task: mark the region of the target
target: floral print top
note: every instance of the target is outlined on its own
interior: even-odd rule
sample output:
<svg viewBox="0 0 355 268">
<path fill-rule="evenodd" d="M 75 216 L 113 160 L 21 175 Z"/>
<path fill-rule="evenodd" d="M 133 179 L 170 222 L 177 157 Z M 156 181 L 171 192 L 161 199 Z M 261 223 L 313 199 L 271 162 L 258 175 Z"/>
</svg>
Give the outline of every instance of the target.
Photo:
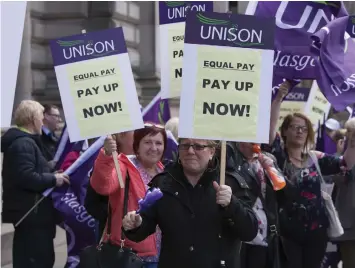
<svg viewBox="0 0 355 268">
<path fill-rule="evenodd" d="M 302 224 L 306 230 L 313 230 L 321 228 L 327 228 L 329 224 L 325 209 L 324 201 L 323 201 L 321 193 L 321 177 L 315 165 L 310 157 L 306 160 L 303 168 L 296 167 L 289 161 L 287 152 L 284 148 L 281 141 L 279 133 L 276 137 L 274 142 L 271 146 L 267 145 L 263 145 L 263 150 L 267 151 L 275 156 L 278 166 L 283 170 L 284 174 L 296 187 L 296 196 L 294 201 L 284 208 L 293 211 L 297 211 L 297 214 L 301 214 L 300 211 L 303 211 L 302 215 L 297 215 L 300 220 L 300 224 Z M 346 167 L 346 164 L 342 157 L 338 157 L 322 153 L 317 155 L 318 163 L 323 176 L 334 175 L 342 172 L 343 167 Z M 351 176 L 350 172 L 347 171 L 345 176 Z"/>
<path fill-rule="evenodd" d="M 141 164 L 138 159 L 134 156 L 129 158 L 139 172 L 142 179 L 146 187 L 146 190 L 148 190 L 148 184 L 151 180 L 152 178 Z M 148 256 L 141 258 L 146 262 L 158 262 L 159 260 L 160 251 L 161 247 L 161 231 L 157 225 L 157 229 L 155 233 L 156 237 L 156 241 L 157 249 L 158 254 L 155 256 Z M 162 172 L 163 170 L 157 167 L 157 174 Z"/>
</svg>

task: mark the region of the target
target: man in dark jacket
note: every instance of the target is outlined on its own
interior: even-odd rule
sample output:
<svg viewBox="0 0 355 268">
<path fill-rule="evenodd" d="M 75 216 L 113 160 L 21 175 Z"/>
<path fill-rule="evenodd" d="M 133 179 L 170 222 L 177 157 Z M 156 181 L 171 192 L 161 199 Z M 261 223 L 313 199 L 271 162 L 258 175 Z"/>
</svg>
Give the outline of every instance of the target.
<svg viewBox="0 0 355 268">
<path fill-rule="evenodd" d="M 43 108 L 38 102 L 32 101 L 22 101 L 15 113 L 15 121 L 18 127 L 9 129 L 3 136 L 1 140 L 1 149 L 4 154 L 3 161 L 2 177 L 3 187 L 3 204 L 2 221 L 5 223 L 11 223 L 15 225 L 15 229 L 13 245 L 13 268 L 52 268 L 54 263 L 54 251 L 53 240 L 55 236 L 55 212 L 50 198 L 44 198 L 42 202 L 20 223 L 19 222 L 23 217 L 42 197 L 42 193 L 46 190 L 56 186 L 60 186 L 70 179 L 65 174 L 57 173 L 56 174 L 50 173 L 50 168 L 41 150 L 42 145 L 40 138 L 43 116 Z"/>
<path fill-rule="evenodd" d="M 285 260 L 280 247 L 281 243 L 278 236 L 278 201 L 286 198 L 287 187 L 277 192 L 273 188 L 272 184 L 265 169 L 265 161 L 261 161 L 257 154 L 254 153 L 252 143 L 242 143 L 228 142 L 227 147 L 226 172 L 231 173 L 244 178 L 250 189 L 250 196 L 254 211 L 258 219 L 259 226 L 258 235 L 250 242 L 243 243 L 241 251 L 241 268 L 283 268 L 285 264 Z M 272 165 L 277 169 L 276 161 L 272 155 L 263 152 L 263 157 L 269 160 L 268 165 Z"/>
<path fill-rule="evenodd" d="M 61 116 L 58 107 L 54 105 L 44 105 L 44 113 L 41 140 L 43 144 L 44 155 L 47 160 L 48 161 L 52 161 L 54 157 L 56 150 L 58 139 L 56 136 L 55 131 L 57 131 L 59 126 L 59 124 L 61 121 Z"/>
<path fill-rule="evenodd" d="M 159 188 L 163 193 L 163 197 L 147 210 L 138 215 L 134 212 L 128 212 L 123 221 L 123 228 L 128 239 L 139 242 L 155 232 L 157 224 L 162 232 L 162 241 L 159 262 L 159 268 L 218 268 L 222 267 L 239 268 L 239 253 L 241 241 L 250 241 L 257 235 L 257 220 L 250 206 L 250 200 L 248 196 L 249 189 L 243 178 L 226 173 L 226 185 L 219 185 L 219 167 L 213 157 L 216 148 L 211 141 L 187 139 L 182 139 L 179 143 L 179 163 L 156 176 L 149 186 Z"/>
</svg>

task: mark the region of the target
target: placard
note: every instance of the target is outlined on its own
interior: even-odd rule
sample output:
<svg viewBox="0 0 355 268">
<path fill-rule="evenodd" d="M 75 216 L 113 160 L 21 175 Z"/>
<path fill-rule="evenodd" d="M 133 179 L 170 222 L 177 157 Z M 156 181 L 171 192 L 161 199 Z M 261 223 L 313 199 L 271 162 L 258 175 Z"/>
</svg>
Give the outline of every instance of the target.
<svg viewBox="0 0 355 268">
<path fill-rule="evenodd" d="M 180 95 L 182 84 L 182 65 L 184 41 L 185 25 L 186 16 L 189 11 L 213 11 L 213 1 L 208 2 L 206 1 L 193 1 L 189 2 L 185 1 L 178 2 L 168 1 L 159 1 L 160 40 L 161 56 L 161 81 L 162 99 L 171 98 L 178 98 Z"/>
<path fill-rule="evenodd" d="M 219 140 L 253 142 L 268 142 L 269 136 L 270 110 L 274 52 L 273 48 L 274 34 L 274 20 L 244 15 L 226 14 L 210 12 L 192 12 L 187 16 L 183 64 L 183 80 L 180 106 L 179 137 Z"/>
<path fill-rule="evenodd" d="M 133 75 L 122 29 L 122 27 L 52 40 L 50 45 L 66 121 L 71 142 L 109 134 L 132 130 L 144 127 Z"/>
</svg>

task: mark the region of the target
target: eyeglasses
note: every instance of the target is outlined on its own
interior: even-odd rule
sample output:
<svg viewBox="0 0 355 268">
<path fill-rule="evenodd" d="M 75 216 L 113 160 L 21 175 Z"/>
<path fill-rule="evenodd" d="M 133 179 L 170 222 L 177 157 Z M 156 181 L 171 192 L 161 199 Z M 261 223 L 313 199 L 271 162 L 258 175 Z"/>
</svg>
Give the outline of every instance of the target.
<svg viewBox="0 0 355 268">
<path fill-rule="evenodd" d="M 193 144 L 179 144 L 178 146 L 179 150 L 183 150 L 185 151 L 189 150 L 190 146 L 191 147 L 196 151 L 201 151 L 208 147 L 212 147 L 209 145 Z"/>
<path fill-rule="evenodd" d="M 290 128 L 294 131 L 300 131 L 304 133 L 308 132 L 308 127 L 304 126 L 294 125 L 290 125 Z"/>
<path fill-rule="evenodd" d="M 144 122 L 144 127 L 154 127 L 162 129 L 165 129 L 164 126 L 163 126 L 159 124 L 145 123 Z"/>
<path fill-rule="evenodd" d="M 47 114 L 54 117 L 58 119 L 62 118 L 61 117 L 60 115 L 56 114 Z"/>
</svg>

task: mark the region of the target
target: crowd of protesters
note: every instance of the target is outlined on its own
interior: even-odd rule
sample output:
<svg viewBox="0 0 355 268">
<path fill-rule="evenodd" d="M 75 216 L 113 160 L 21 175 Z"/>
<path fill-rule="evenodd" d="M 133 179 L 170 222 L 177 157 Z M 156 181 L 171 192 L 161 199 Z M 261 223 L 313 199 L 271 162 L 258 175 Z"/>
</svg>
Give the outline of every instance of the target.
<svg viewBox="0 0 355 268">
<path fill-rule="evenodd" d="M 240 268 L 321 268 L 328 242 L 336 243 L 344 268 L 355 268 L 355 119 L 349 119 L 342 130 L 337 120 L 329 119 L 326 124 L 328 134 L 336 144 L 336 151 L 332 156 L 315 150 L 315 134 L 310 120 L 305 114 L 297 113 L 286 116 L 278 132 L 276 128 L 281 103 L 291 86 L 289 82 L 283 82 L 272 104 L 271 112 L 269 144 L 261 144 L 262 154 L 255 154 L 253 143 L 227 142 L 225 184 L 220 183 L 220 158 L 218 141 L 178 138 L 178 118 L 173 118 L 164 126 L 146 122 L 144 128 L 108 136 L 96 159 L 87 189 L 85 204 L 86 209 L 98 222 L 97 243 L 109 240 L 111 244 L 121 245 L 123 235 L 126 246 L 133 249 L 143 261 L 144 268 L 215 268 L 219 267 Z M 17 107 L 14 117 L 16 127 L 11 128 L 2 136 L 1 145 L 3 156 L 3 205 L 2 220 L 15 226 L 13 246 L 13 268 L 53 268 L 55 257 L 53 242 L 58 221 L 50 197 L 46 197 L 26 218 L 22 218 L 42 197 L 43 190 L 70 183 L 70 178 L 60 170 L 54 170 L 56 164 L 53 160 L 58 142 L 57 132 L 62 119 L 58 107 L 25 100 Z M 327 232 L 329 220 L 322 194 L 322 177 L 329 185 L 334 183 L 333 198 L 344 232 L 342 236 L 330 239 Z M 138 200 L 144 197 L 148 189 L 159 188 L 164 195 L 147 210 L 137 214 Z M 173 163 L 162 158 L 167 146 L 167 130 L 171 131 L 178 142 L 178 159 Z M 125 184 L 129 184 L 127 215 L 123 213 L 124 197 L 120 188 L 113 158 L 117 151 L 121 175 Z M 271 167 L 277 169 L 287 183 L 282 190 L 275 191 L 267 171 Z M 66 170 L 80 155 L 80 150 L 74 149 L 60 168 Z M 107 236 L 107 219 L 111 221 L 111 234 Z"/>
</svg>

